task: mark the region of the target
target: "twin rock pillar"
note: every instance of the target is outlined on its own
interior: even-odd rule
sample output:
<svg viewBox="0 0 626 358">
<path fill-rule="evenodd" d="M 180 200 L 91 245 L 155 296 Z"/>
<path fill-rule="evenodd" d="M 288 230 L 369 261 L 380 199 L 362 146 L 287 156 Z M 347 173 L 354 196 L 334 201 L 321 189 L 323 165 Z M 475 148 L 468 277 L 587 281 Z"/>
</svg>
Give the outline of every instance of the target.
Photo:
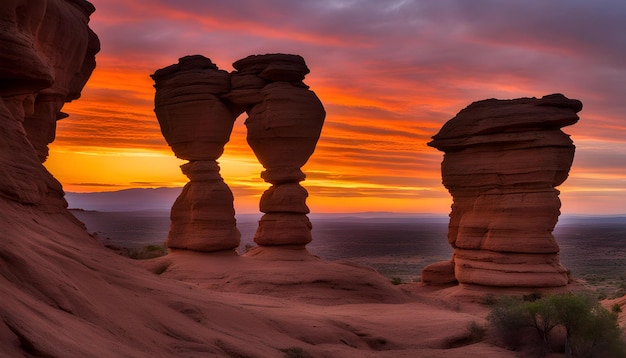
<svg viewBox="0 0 626 358">
<path fill-rule="evenodd" d="M 217 161 L 230 137 L 234 121 L 241 113 L 246 112 L 247 141 L 265 170 L 261 175 L 264 180 L 273 185 L 262 195 L 259 209 L 266 214 L 261 218 L 254 241 L 261 246 L 288 245 L 303 246 L 311 241 L 311 224 L 306 214 L 310 212 L 305 201 L 309 193 L 298 183 L 306 178 L 301 168 L 312 155 L 320 135 L 325 116 L 324 108 L 318 98 L 302 81 L 309 71 L 302 57 L 296 55 L 270 54 L 250 56 L 234 63 L 235 72 L 231 73 L 220 70 L 208 59 L 200 55 L 183 57 L 178 63 L 157 71 L 152 76 L 156 83 L 155 110 L 163 135 L 178 157 L 191 161 L 181 167 L 190 180 L 172 208 L 170 230 L 166 246 L 199 251 L 215 251 L 232 249 L 238 246 L 240 237 L 234 216 L 233 195 L 220 176 Z"/>
<path fill-rule="evenodd" d="M 573 160 L 575 148 L 570 138 L 559 128 L 577 123 L 577 114 L 582 108 L 581 102 L 569 99 L 558 93 L 540 98 L 524 98 L 512 100 L 486 100 L 473 103 L 447 122 L 428 145 L 445 152 L 441 168 L 443 183 L 453 197 L 449 226 L 448 240 L 454 249 L 453 260 L 427 266 L 422 273 L 422 281 L 429 283 L 444 283 L 456 280 L 460 283 L 507 287 L 558 287 L 568 284 L 567 272 L 559 262 L 559 248 L 552 234 L 560 213 L 559 191 L 554 188 L 566 180 Z"/>
</svg>

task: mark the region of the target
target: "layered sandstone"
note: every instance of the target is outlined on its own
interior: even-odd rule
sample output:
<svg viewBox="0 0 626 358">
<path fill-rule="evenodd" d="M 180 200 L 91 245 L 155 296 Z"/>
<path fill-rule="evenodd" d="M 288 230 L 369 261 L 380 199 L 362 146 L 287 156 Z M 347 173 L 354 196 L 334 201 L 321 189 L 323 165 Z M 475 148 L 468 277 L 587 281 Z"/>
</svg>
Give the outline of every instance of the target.
<svg viewBox="0 0 626 358">
<path fill-rule="evenodd" d="M 24 117 L 33 113 L 34 99 L 62 73 L 53 74 L 51 61 L 43 48 L 54 49 L 54 44 L 44 46 L 36 40 L 38 31 L 54 31 L 41 25 L 41 19 L 63 26 L 77 18 L 81 19 L 67 35 L 80 37 L 90 31 L 87 26 L 90 4 L 81 0 L 1 0 L 0 5 L 0 178 L 0 357 L 178 357 L 182 356 L 241 357 L 280 357 L 294 352 L 314 356 L 352 357 L 385 354 L 389 356 L 461 355 L 479 355 L 483 357 L 514 357 L 512 353 L 483 342 L 449 350 L 449 343 L 467 335 L 467 326 L 476 319 L 476 315 L 449 310 L 451 305 L 425 305 L 422 297 L 408 300 L 407 295 L 371 270 L 346 263 L 329 263 L 309 257 L 296 267 L 288 261 L 232 257 L 223 252 L 212 254 L 215 260 L 205 260 L 207 255 L 183 250 L 166 257 L 151 272 L 139 265 L 152 263 L 130 260 L 104 248 L 63 206 L 61 187 L 40 163 L 40 155 L 23 126 Z M 73 65 L 63 64 L 68 72 L 79 73 L 80 63 L 93 61 L 94 46 L 77 41 L 77 47 L 90 48 Z M 59 58 L 75 49 L 58 48 Z"/>
<path fill-rule="evenodd" d="M 568 281 L 566 271 L 559 262 L 559 248 L 552 233 L 560 212 L 559 191 L 554 188 L 566 180 L 573 160 L 575 148 L 571 139 L 559 128 L 576 123 L 579 119 L 576 113 L 582 109 L 581 101 L 569 99 L 558 93 L 540 98 L 524 98 L 512 100 L 486 100 L 473 103 L 447 122 L 428 145 L 445 152 L 442 168 L 443 183 L 453 197 L 449 227 L 448 240 L 454 249 L 453 261 L 428 267 L 424 271 L 423 278 L 425 282 L 442 283 L 457 280 L 462 283 L 496 286 L 553 287 L 566 285 Z M 454 278 L 449 274 L 453 265 Z"/>
<path fill-rule="evenodd" d="M 319 99 L 302 81 L 309 70 L 301 56 L 286 54 L 251 55 L 234 63 L 235 71 L 231 73 L 221 70 L 207 58 L 199 55 L 182 57 L 178 63 L 156 71 L 152 76 L 156 83 L 155 110 L 163 135 L 177 156 L 191 162 L 183 166 L 183 171 L 191 180 L 173 206 L 171 217 L 172 222 L 167 244 L 171 248 L 180 248 L 201 251 L 214 251 L 235 248 L 239 242 L 239 234 L 235 224 L 232 193 L 220 176 L 216 160 L 220 157 L 230 136 L 235 118 L 246 111 L 247 141 L 266 170 L 260 176 L 272 185 L 260 199 L 260 210 L 264 213 L 254 240 L 264 246 L 287 245 L 305 246 L 311 239 L 311 224 L 307 216 L 309 209 L 306 204 L 308 193 L 299 183 L 306 178 L 301 168 L 313 153 L 320 135 L 326 113 Z"/>
<path fill-rule="evenodd" d="M 178 63 L 156 71 L 152 76 L 155 81 L 155 110 L 163 135 L 177 157 L 190 161 L 181 167 L 184 174 L 191 179 L 173 205 L 171 212 L 171 226 L 166 244 L 169 248 L 186 249 L 198 251 L 215 251 L 233 249 L 239 245 L 240 237 L 236 224 L 232 193 L 221 177 L 217 160 L 223 153 L 225 144 L 229 141 L 235 117 L 228 105 L 219 96 L 230 91 L 230 76 L 228 72 L 219 69 L 210 59 L 198 55 L 182 57 Z"/>
<path fill-rule="evenodd" d="M 0 196 L 26 204 L 45 206 L 54 211 L 65 205 L 61 186 L 46 170 L 41 164 L 47 158 L 47 145 L 54 140 L 56 121 L 67 116 L 60 111 L 65 103 L 77 98 L 95 66 L 95 55 L 99 49 L 99 40 L 88 26 L 89 16 L 95 9 L 89 2 L 80 0 L 66 1 L 61 0 L 33 1 L 3 0 L 0 10 L 0 108 L 0 160 Z"/>
<path fill-rule="evenodd" d="M 319 99 L 302 81 L 309 70 L 303 58 L 297 55 L 279 54 L 251 55 L 232 64 L 236 71 L 232 76 L 232 89 L 227 98 L 236 106 L 246 111 L 248 116 L 245 122 L 247 129 L 247 141 L 265 170 L 261 175 L 264 180 L 273 185 L 263 193 L 260 203 L 260 210 L 266 214 L 261 219 L 254 239 L 257 244 L 266 246 L 283 245 L 296 245 L 303 246 L 311 241 L 311 224 L 307 216 L 309 209 L 306 204 L 308 193 L 299 183 L 306 178 L 301 168 L 313 153 L 320 135 L 325 116 L 325 111 Z"/>
</svg>

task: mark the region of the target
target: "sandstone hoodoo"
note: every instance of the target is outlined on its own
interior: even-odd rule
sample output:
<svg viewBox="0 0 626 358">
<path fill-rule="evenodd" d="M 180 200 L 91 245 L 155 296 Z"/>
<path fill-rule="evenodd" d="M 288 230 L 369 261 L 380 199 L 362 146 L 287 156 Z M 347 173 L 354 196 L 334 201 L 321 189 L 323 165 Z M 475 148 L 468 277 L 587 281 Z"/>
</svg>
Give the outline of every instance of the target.
<svg viewBox="0 0 626 358">
<path fill-rule="evenodd" d="M 441 168 L 443 183 L 453 197 L 449 226 L 448 240 L 454 249 L 453 259 L 447 263 L 439 263 L 426 267 L 421 275 L 424 282 L 444 283 L 456 280 L 464 284 L 511 287 L 558 287 L 568 284 L 567 272 L 559 263 L 559 248 L 552 233 L 560 214 L 559 191 L 555 188 L 566 180 L 573 160 L 575 148 L 569 136 L 561 131 L 561 127 L 575 124 L 579 119 L 576 113 L 583 109 L 580 101 L 567 98 L 560 94 L 552 94 L 539 99 L 527 98 L 508 100 L 491 99 L 473 103 L 447 122 L 428 145 L 445 152 Z"/>
<path fill-rule="evenodd" d="M 232 66 L 238 71 L 233 74 L 233 90 L 229 97 L 237 105 L 244 106 L 248 116 L 245 122 L 248 131 L 246 140 L 265 169 L 261 175 L 264 180 L 272 185 L 263 195 L 260 202 L 260 210 L 266 214 L 261 219 L 254 239 L 257 244 L 266 246 L 283 245 L 305 245 L 311 241 L 311 224 L 307 216 L 309 209 L 306 204 L 308 193 L 299 183 L 305 179 L 305 175 L 300 169 L 313 153 L 320 135 L 325 116 L 325 111 L 319 99 L 302 81 L 309 71 L 302 57 L 296 55 L 276 54 L 250 56 L 236 62 Z"/>
<path fill-rule="evenodd" d="M 178 63 L 156 71 L 152 76 L 155 81 L 155 110 L 163 135 L 177 157 L 191 161 L 181 167 L 184 174 L 191 179 L 173 205 L 171 212 L 171 225 L 166 244 L 169 248 L 186 249 L 198 251 L 217 251 L 237 248 L 240 241 L 240 234 L 236 226 L 232 192 L 222 179 L 217 159 L 221 156 L 232 131 L 235 116 L 228 106 L 219 96 L 230 91 L 230 76 L 228 72 L 220 70 L 207 58 L 197 55 L 182 57 Z"/>
<path fill-rule="evenodd" d="M 260 199 L 260 210 L 265 213 L 260 222 L 254 241 L 265 246 L 288 245 L 304 246 L 311 241 L 311 225 L 307 216 L 309 209 L 306 204 L 307 192 L 299 183 L 306 178 L 300 168 L 306 163 L 316 147 L 325 117 L 325 111 L 319 99 L 302 81 L 309 70 L 301 56 L 286 54 L 250 55 L 234 63 L 235 71 L 231 73 L 221 70 L 207 58 L 199 55 L 182 57 L 178 63 L 156 71 L 152 76 L 155 81 L 155 111 L 163 134 L 177 157 L 191 161 L 181 167 L 190 180 L 173 206 L 171 216 L 172 221 L 167 243 L 168 247 L 204 251 L 217 251 L 237 248 L 240 237 L 234 216 L 232 193 L 219 174 L 217 161 L 230 137 L 235 118 L 246 111 L 247 141 L 266 170 L 260 176 L 272 185 Z"/>
</svg>

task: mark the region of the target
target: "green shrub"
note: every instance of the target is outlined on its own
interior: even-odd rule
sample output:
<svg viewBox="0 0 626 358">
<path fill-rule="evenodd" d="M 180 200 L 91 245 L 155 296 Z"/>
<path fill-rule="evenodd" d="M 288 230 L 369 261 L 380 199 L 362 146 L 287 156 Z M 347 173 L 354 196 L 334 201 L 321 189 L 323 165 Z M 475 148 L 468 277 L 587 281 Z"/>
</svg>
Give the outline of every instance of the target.
<svg viewBox="0 0 626 358">
<path fill-rule="evenodd" d="M 509 298 L 499 302 L 488 315 L 487 319 L 496 329 L 500 333 L 504 343 L 515 348 L 520 344 L 521 331 L 526 327 L 532 327 L 543 341 L 546 349 L 551 349 L 550 341 L 551 333 L 555 327 L 562 326 L 565 332 L 565 355 L 571 357 L 573 353 L 578 357 L 626 357 L 626 345 L 621 338 L 622 333 L 617 322 L 617 314 L 604 309 L 593 297 L 583 294 L 570 294 L 546 296 L 533 302 L 525 302 Z"/>
<path fill-rule="evenodd" d="M 474 321 L 472 321 L 468 326 L 469 338 L 471 342 L 478 342 L 483 340 L 486 334 L 486 328 Z"/>
<path fill-rule="evenodd" d="M 496 302 L 487 317 L 488 322 L 493 326 L 505 345 L 510 348 L 514 349 L 518 348 L 521 343 L 520 331 L 524 326 L 524 316 L 521 302 L 511 297 L 504 297 Z"/>
</svg>

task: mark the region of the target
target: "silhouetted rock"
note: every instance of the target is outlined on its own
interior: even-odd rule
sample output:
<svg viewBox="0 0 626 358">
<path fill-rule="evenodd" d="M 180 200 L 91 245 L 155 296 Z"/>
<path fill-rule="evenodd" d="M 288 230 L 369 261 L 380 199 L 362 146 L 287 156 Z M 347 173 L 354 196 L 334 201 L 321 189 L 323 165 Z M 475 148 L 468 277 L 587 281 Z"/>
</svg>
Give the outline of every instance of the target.
<svg viewBox="0 0 626 358">
<path fill-rule="evenodd" d="M 486 100 L 473 103 L 445 124 L 429 145 L 445 152 L 442 168 L 443 183 L 453 197 L 448 239 L 454 250 L 455 277 L 459 282 L 495 286 L 553 287 L 566 285 L 568 281 L 566 270 L 560 265 L 558 256 L 559 248 L 552 234 L 560 212 L 559 191 L 554 188 L 566 180 L 573 160 L 575 148 L 570 138 L 559 129 L 577 122 L 582 105 L 580 101 L 568 99 L 559 93 L 541 98 L 524 98 L 512 100 Z"/>
<path fill-rule="evenodd" d="M 168 247 L 204 251 L 217 251 L 237 248 L 240 241 L 240 234 L 236 227 L 232 193 L 219 174 L 220 169 L 216 161 L 222 155 L 225 144 L 229 141 L 235 117 L 230 108 L 219 96 L 230 91 L 230 76 L 228 72 L 220 70 L 206 57 L 197 55 L 182 57 L 178 63 L 157 71 L 151 76 L 155 81 L 155 111 L 163 134 L 177 157 L 191 161 L 181 166 L 183 173 L 191 179 L 173 205 L 171 213 L 171 226 L 166 243 Z"/>
<path fill-rule="evenodd" d="M 69 1 L 57 0 L 27 2 L 12 0 L 3 0 L 0 10 L 0 136 L 0 168 L 0 195 L 22 203 L 44 205 L 53 211 L 65 205 L 61 186 L 40 163 L 46 160 L 48 152 L 47 144 L 54 140 L 57 120 L 68 116 L 60 111 L 65 103 L 77 98 L 95 66 L 95 55 L 99 50 L 99 40 L 88 26 L 89 16 L 95 9 L 89 2 L 80 0 Z"/>
<path fill-rule="evenodd" d="M 264 213 L 254 240 L 260 245 L 305 245 L 311 241 L 311 224 L 306 214 L 310 212 L 306 204 L 307 191 L 298 183 L 306 178 L 301 168 L 313 153 L 320 135 L 325 116 L 324 108 L 317 96 L 302 81 L 309 70 L 301 56 L 286 54 L 251 55 L 233 63 L 235 71 L 230 74 L 217 68 L 209 59 L 199 55 L 182 57 L 178 63 L 156 71 L 152 76 L 156 83 L 155 110 L 163 134 L 177 156 L 192 161 L 182 169 L 191 179 L 172 208 L 172 224 L 168 241 L 168 247 L 205 251 L 231 249 L 239 244 L 239 234 L 235 226 L 232 194 L 219 175 L 219 168 L 215 162 L 222 153 L 231 133 L 234 120 L 240 114 L 246 111 L 247 141 L 266 170 L 260 176 L 273 185 L 262 195 L 259 208 Z M 194 171 L 201 167 L 202 179 L 194 179 Z M 215 163 L 200 166 L 201 161 Z M 208 168 L 215 170 L 209 174 Z"/>
<path fill-rule="evenodd" d="M 264 180 L 272 185 L 262 196 L 259 209 L 266 214 L 261 219 L 254 240 L 258 245 L 305 245 L 311 241 L 311 224 L 306 214 L 310 212 L 306 204 L 307 192 L 298 182 L 305 180 L 305 174 L 300 169 L 313 153 L 320 135 L 325 116 L 325 111 L 319 99 L 302 81 L 309 70 L 301 56 L 296 55 L 274 54 L 249 56 L 232 64 L 238 72 L 232 75 L 240 89 L 246 82 L 247 88 L 239 90 L 233 84 L 233 91 L 227 96 L 234 104 L 243 106 L 249 116 L 245 122 L 248 130 L 247 140 L 261 164 L 266 169 L 261 175 Z"/>
</svg>

